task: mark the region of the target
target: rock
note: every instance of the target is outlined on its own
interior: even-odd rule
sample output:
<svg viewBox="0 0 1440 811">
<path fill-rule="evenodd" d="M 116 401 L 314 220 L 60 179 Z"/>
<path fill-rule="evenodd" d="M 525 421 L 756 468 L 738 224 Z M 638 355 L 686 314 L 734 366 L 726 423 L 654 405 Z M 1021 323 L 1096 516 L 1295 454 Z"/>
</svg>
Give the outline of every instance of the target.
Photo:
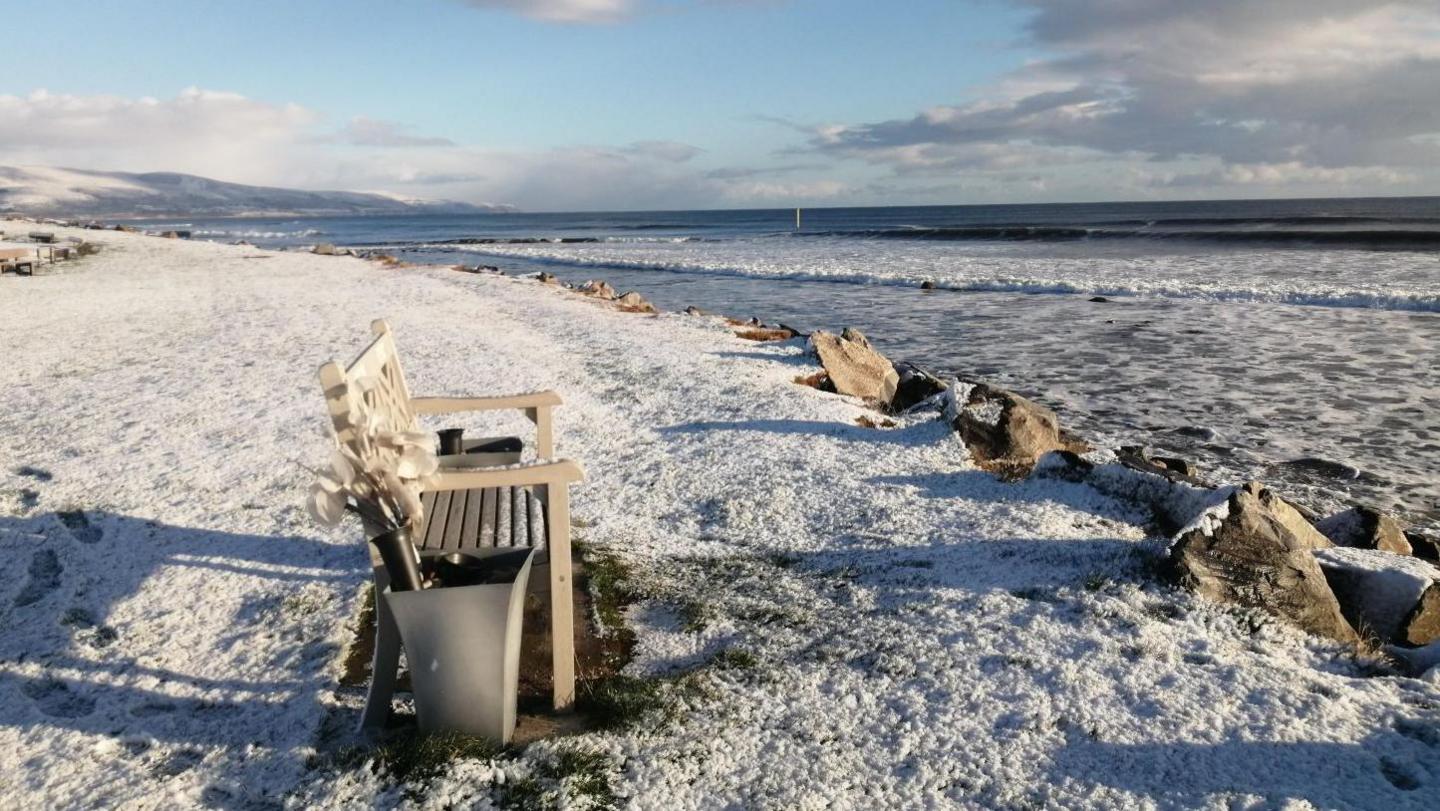
<svg viewBox="0 0 1440 811">
<path fill-rule="evenodd" d="M 1336 544 L 1341 546 L 1380 550 L 1402 555 L 1412 555 L 1413 550 L 1402 528 L 1394 519 L 1370 507 L 1357 506 L 1326 518 L 1317 523 L 1316 528 Z"/>
<path fill-rule="evenodd" d="M 1148 447 L 1140 446 L 1123 446 L 1116 451 L 1116 460 L 1129 469 L 1161 476 L 1173 482 L 1183 481 L 1190 484 L 1199 485 L 1204 484 L 1190 472 L 1191 466 L 1181 460 L 1165 457 L 1172 465 L 1161 461 L 1161 457 L 1151 457 Z"/>
<path fill-rule="evenodd" d="M 499 267 L 494 265 L 482 265 L 476 265 L 473 272 L 480 273 L 482 272 L 498 274 L 502 272 Z"/>
<path fill-rule="evenodd" d="M 934 282 L 929 280 L 921 281 L 920 289 L 925 290 L 933 290 L 937 288 Z"/>
<path fill-rule="evenodd" d="M 903 412 L 947 390 L 948 386 L 940 379 L 914 364 L 906 362 L 895 366 L 899 375 L 896 392 L 891 404 L 891 409 L 896 412 Z"/>
<path fill-rule="evenodd" d="M 117 224 L 114 228 L 115 231 L 120 232 L 136 232 L 138 229 L 133 226 L 122 224 Z"/>
<path fill-rule="evenodd" d="M 1419 559 L 1376 550 L 1338 547 L 1316 552 L 1315 556 L 1347 620 L 1362 635 L 1372 636 L 1382 642 L 1420 646 L 1440 638 L 1440 587 L 1435 583 L 1440 571 Z"/>
<path fill-rule="evenodd" d="M 1401 632 L 1402 636 L 1397 642 L 1413 646 L 1427 645 L 1440 639 L 1440 584 L 1432 583 L 1426 589 L 1412 610 L 1405 618 Z"/>
<path fill-rule="evenodd" d="M 1355 480 L 1361 476 L 1361 471 L 1354 467 L 1340 462 L 1314 457 L 1304 457 L 1279 463 L 1274 467 L 1281 467 L 1323 478 L 1331 478 L 1345 480 Z"/>
<path fill-rule="evenodd" d="M 316 245 L 312 249 L 311 253 L 318 255 L 333 256 L 337 254 L 337 250 L 335 245 L 328 243 L 321 243 Z"/>
<path fill-rule="evenodd" d="M 961 437 L 977 462 L 993 469 L 997 467 L 1006 468 L 1008 472 L 1028 471 L 1043 454 L 1056 450 L 1076 450 L 1061 434 L 1057 418 L 1053 411 L 1012 392 L 985 384 L 960 383 L 949 389 L 946 406 L 946 418 Z"/>
<path fill-rule="evenodd" d="M 1317 529 L 1304 514 L 1258 481 L 1250 481 L 1242 488 L 1260 500 L 1261 504 L 1297 538 L 1303 546 L 1313 551 L 1333 548 L 1335 544 Z"/>
<path fill-rule="evenodd" d="M 589 280 L 576 289 L 581 294 L 586 296 L 608 300 L 613 300 L 619 297 L 619 295 L 612 286 L 602 280 Z"/>
<path fill-rule="evenodd" d="M 614 298 L 615 302 L 623 311 L 635 313 L 658 313 L 657 309 L 637 292 L 631 291 Z"/>
<path fill-rule="evenodd" d="M 1404 534 L 1412 549 L 1412 555 L 1433 562 L 1440 562 L 1440 541 L 1417 531 L 1406 530 Z"/>
<path fill-rule="evenodd" d="M 693 305 L 688 307 L 683 311 L 685 315 L 697 316 L 706 316 L 710 314 Z"/>
<path fill-rule="evenodd" d="M 1345 617 L 1313 553 L 1250 489 L 1235 489 L 1220 510 L 1206 514 L 1171 546 L 1169 562 L 1175 575 L 1185 585 L 1208 599 L 1263 610 L 1286 620 L 1311 633 L 1344 642 L 1357 642 L 1357 635 Z"/>
<path fill-rule="evenodd" d="M 804 331 L 782 323 L 778 323 L 777 329 L 790 332 L 793 337 L 808 338 L 810 333 Z"/>
<path fill-rule="evenodd" d="M 1190 478 L 1197 478 L 1199 469 L 1190 461 L 1178 457 L 1156 456 L 1151 457 L 1150 461 L 1166 469 Z"/>
<path fill-rule="evenodd" d="M 1110 303 L 1112 300 L 1103 296 L 1094 296 L 1087 300 L 1091 303 Z"/>
<path fill-rule="evenodd" d="M 795 337 L 794 333 L 787 328 L 751 327 L 743 327 L 735 330 L 736 337 L 759 342 L 780 341 L 789 340 Z"/>
<path fill-rule="evenodd" d="M 847 327 L 842 330 L 841 337 L 844 340 L 851 341 L 867 348 L 873 349 L 872 345 L 866 336 L 859 330 L 851 327 Z"/>
<path fill-rule="evenodd" d="M 559 285 L 559 280 L 555 275 L 545 272 L 540 272 L 536 278 L 540 283 L 550 285 Z"/>
<path fill-rule="evenodd" d="M 809 338 L 810 346 L 817 356 L 836 391 L 840 394 L 854 396 L 888 407 L 895 395 L 899 378 L 898 372 L 887 358 L 869 346 L 868 341 L 862 343 L 822 331 L 816 331 Z M 859 331 L 846 330 L 853 335 Z"/>
</svg>

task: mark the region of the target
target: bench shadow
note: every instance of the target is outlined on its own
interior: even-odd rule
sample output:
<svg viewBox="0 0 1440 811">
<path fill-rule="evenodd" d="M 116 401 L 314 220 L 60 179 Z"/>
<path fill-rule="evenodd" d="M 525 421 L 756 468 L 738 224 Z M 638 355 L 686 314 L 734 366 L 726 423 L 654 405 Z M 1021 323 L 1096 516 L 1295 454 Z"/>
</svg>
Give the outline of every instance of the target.
<svg viewBox="0 0 1440 811">
<path fill-rule="evenodd" d="M 321 703 L 320 687 L 333 681 L 323 675 L 342 653 L 321 627 L 368 573 L 363 548 L 293 535 L 254 535 L 178 526 L 102 511 L 64 511 L 0 517 L 0 620 L 8 629 L 0 640 L 0 724 L 27 734 L 45 728 L 81 732 L 114 742 L 101 755 L 116 774 L 113 803 L 127 801 L 126 777 L 165 782 L 201 766 L 218 781 L 203 791 L 205 802 L 233 807 L 274 805 L 280 801 L 265 791 L 282 789 L 265 775 L 298 769 L 320 731 L 314 725 L 347 728 L 355 723 L 328 717 L 347 710 Z M 187 584 L 167 599 L 162 591 L 177 569 L 210 569 L 217 592 L 207 596 Z M 203 638 L 164 637 L 189 624 L 205 626 Z M 64 758 L 67 753 L 39 747 L 34 756 Z M 52 747 L 74 746 L 75 739 L 54 735 Z M 220 671 L 213 660 L 223 659 L 235 672 Z"/>
</svg>

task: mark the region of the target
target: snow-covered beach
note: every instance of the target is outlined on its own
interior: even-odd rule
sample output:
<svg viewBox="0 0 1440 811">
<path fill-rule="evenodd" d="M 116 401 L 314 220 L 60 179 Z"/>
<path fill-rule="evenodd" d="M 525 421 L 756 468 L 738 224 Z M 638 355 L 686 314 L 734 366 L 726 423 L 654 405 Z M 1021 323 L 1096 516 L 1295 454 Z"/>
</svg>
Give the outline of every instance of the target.
<svg viewBox="0 0 1440 811">
<path fill-rule="evenodd" d="M 976 468 L 950 428 L 923 413 L 885 431 L 857 427 L 861 404 L 792 384 L 815 366 L 799 343 L 743 342 L 713 318 L 633 315 L 527 280 L 106 232 L 101 253 L 40 276 L 0 279 L 0 552 L 0 798 L 10 807 L 487 806 L 562 750 L 595 753 L 610 793 L 631 807 L 1150 807 L 1433 808 L 1440 804 L 1440 684 L 1405 677 L 1273 621 L 1203 602 L 1157 581 L 1151 570 L 1166 541 L 1148 536 L 1145 514 L 1081 484 L 1038 478 L 1007 484 Z M 685 673 L 695 686 L 661 722 L 543 742 L 494 760 L 462 763 L 428 785 L 407 789 L 368 769 L 328 766 L 322 749 L 355 719 L 359 698 L 337 681 L 369 575 L 358 527 L 319 530 L 302 510 L 303 492 L 325 451 L 323 402 L 313 373 L 322 360 L 351 358 L 381 315 L 395 328 L 413 389 L 419 394 L 482 394 L 556 388 L 566 400 L 557 413 L 559 453 L 583 462 L 590 477 L 573 495 L 579 535 L 627 561 L 644 598 L 628 614 L 638 640 L 633 676 Z"/>
</svg>

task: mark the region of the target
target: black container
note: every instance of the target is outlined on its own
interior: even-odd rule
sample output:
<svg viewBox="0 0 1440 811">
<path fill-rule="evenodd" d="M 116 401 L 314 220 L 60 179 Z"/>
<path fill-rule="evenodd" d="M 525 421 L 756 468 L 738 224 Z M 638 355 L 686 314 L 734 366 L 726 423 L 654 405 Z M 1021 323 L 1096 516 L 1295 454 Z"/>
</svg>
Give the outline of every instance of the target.
<svg viewBox="0 0 1440 811">
<path fill-rule="evenodd" d="M 509 549 L 490 549 L 478 554 L 453 553 L 426 558 L 427 570 L 432 573 L 439 586 L 448 587 L 496 584 L 513 582 L 533 551 L 532 547 L 517 547 Z"/>
<path fill-rule="evenodd" d="M 369 539 L 379 552 L 390 580 L 390 588 L 392 592 L 419 590 L 424 587 L 408 527 L 402 527 Z"/>
<path fill-rule="evenodd" d="M 448 456 L 463 454 L 463 435 L 464 429 L 457 428 L 438 431 L 439 443 L 439 454 Z"/>
</svg>

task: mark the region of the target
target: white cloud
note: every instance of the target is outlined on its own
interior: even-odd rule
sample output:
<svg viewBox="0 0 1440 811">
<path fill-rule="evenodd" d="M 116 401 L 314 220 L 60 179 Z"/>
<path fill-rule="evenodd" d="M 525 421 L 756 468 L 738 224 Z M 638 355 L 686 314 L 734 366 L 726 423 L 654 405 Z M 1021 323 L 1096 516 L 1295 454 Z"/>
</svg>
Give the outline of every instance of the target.
<svg viewBox="0 0 1440 811">
<path fill-rule="evenodd" d="M 323 141 L 334 142 L 360 146 L 383 147 L 418 147 L 453 146 L 454 142 L 446 138 L 420 136 L 409 134 L 404 126 L 396 122 L 372 119 L 364 116 L 358 116 L 351 119 L 337 134 L 320 139 Z"/>
<path fill-rule="evenodd" d="M 242 182 L 270 181 L 293 157 L 293 148 L 319 119 L 312 112 L 293 104 L 268 104 L 235 94 L 190 88 L 169 99 L 58 95 L 39 90 L 26 96 L 0 95 L 0 152 L 8 163 L 221 174 Z"/>
<path fill-rule="evenodd" d="M 815 169 L 796 165 L 715 172 L 694 164 L 704 151 L 691 144 L 654 138 L 616 146 L 587 145 L 531 150 L 495 150 L 412 133 L 404 124 L 358 115 L 336 130 L 314 112 L 293 104 L 274 104 L 229 93 L 190 88 L 169 99 L 53 95 L 40 90 L 25 96 L 0 96 L 0 163 L 138 172 L 177 171 L 228 181 L 309 189 L 379 189 L 408 196 L 516 204 L 530 209 L 682 208 L 722 203 L 740 205 L 767 202 L 809 204 L 836 199 L 847 187 L 822 177 L 770 183 L 763 175 Z"/>
<path fill-rule="evenodd" d="M 631 0 L 463 0 L 473 6 L 506 10 L 536 19 L 551 22 L 579 24 L 611 23 L 624 19 L 633 13 L 637 4 Z"/>
<path fill-rule="evenodd" d="M 887 166 L 899 174 L 979 175 L 1011 171 L 1021 165 L 1044 166 L 1052 176 L 1080 172 L 1099 161 L 1184 165 L 1199 160 L 1219 163 L 1220 169 L 1197 173 L 1170 170 L 1175 185 L 1326 185 L 1337 190 L 1359 183 L 1373 189 L 1435 177 L 1440 154 L 1434 135 L 1440 132 L 1440 6 L 1432 0 L 1216 0 L 1203 3 L 1170 0 L 1014 0 L 1036 12 L 1028 25 L 1030 45 L 1052 55 L 1028 64 L 967 102 L 920 111 L 913 118 L 814 128 L 811 143 L 817 151 Z"/>
</svg>

